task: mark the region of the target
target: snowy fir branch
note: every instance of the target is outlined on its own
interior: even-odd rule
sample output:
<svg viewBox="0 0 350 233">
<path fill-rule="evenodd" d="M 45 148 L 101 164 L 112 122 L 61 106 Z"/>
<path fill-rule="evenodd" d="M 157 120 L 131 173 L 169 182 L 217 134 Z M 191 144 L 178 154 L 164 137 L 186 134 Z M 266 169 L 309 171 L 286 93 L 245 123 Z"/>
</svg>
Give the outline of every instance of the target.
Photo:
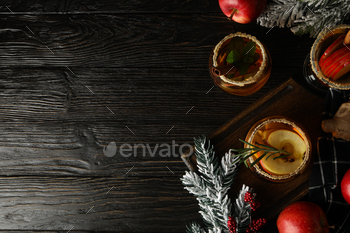
<svg viewBox="0 0 350 233">
<path fill-rule="evenodd" d="M 245 194 L 250 191 L 248 186 L 243 185 L 243 187 L 242 188 L 238 194 L 234 207 L 235 207 L 234 212 L 235 220 L 237 224 L 238 233 L 245 232 L 250 222 L 251 212 L 251 210 L 250 203 L 245 201 Z"/>
<path fill-rule="evenodd" d="M 310 6 L 311 10 L 304 16 L 301 19 L 295 20 L 296 26 L 291 28 L 292 32 L 299 35 L 310 33 L 310 37 L 316 37 L 323 30 L 329 30 L 329 28 L 333 27 L 339 24 L 342 24 L 344 20 L 348 18 L 350 13 L 350 1 L 332 1 L 332 3 L 322 7 L 314 7 Z"/>
<path fill-rule="evenodd" d="M 215 156 L 214 146 L 210 144 L 210 141 L 204 136 L 195 138 L 195 151 L 197 162 L 198 171 L 200 175 L 194 172 L 186 172 L 182 179 L 181 179 L 185 189 L 196 196 L 201 210 L 198 212 L 201 214 L 206 226 L 214 232 L 218 232 L 221 229 L 228 229 L 227 224 L 228 218 L 231 213 L 231 209 L 232 205 L 227 193 L 233 183 L 234 177 L 236 174 L 239 163 L 239 157 L 232 156 L 231 152 L 224 154 L 220 164 Z M 199 229 L 197 225 L 192 224 L 190 229 Z M 188 231 L 191 232 L 199 232 L 197 231 Z"/>
<path fill-rule="evenodd" d="M 350 0 L 276 0 L 272 0 L 267 6 L 266 10 L 257 20 L 259 25 L 271 28 L 275 26 L 280 27 L 289 27 L 294 34 L 301 35 L 310 33 L 310 37 L 316 37 L 323 30 L 342 23 L 349 18 L 350 12 Z"/>
<path fill-rule="evenodd" d="M 233 156 L 231 151 L 225 154 L 219 163 L 215 155 L 214 147 L 204 135 L 195 139 L 195 152 L 197 161 L 198 173 L 186 171 L 185 175 L 181 179 L 185 189 L 196 196 L 199 203 L 200 211 L 205 227 L 201 227 L 198 223 L 193 222 L 187 228 L 187 233 L 210 233 L 233 232 L 241 233 L 253 227 L 260 227 L 263 225 L 260 220 L 256 222 L 252 222 L 251 215 L 252 211 L 256 210 L 260 205 L 255 199 L 255 195 L 249 187 L 244 185 L 239 192 L 237 198 L 233 204 L 227 194 L 232 184 L 237 173 L 240 160 L 240 156 Z M 232 205 L 234 208 L 232 211 Z"/>
</svg>

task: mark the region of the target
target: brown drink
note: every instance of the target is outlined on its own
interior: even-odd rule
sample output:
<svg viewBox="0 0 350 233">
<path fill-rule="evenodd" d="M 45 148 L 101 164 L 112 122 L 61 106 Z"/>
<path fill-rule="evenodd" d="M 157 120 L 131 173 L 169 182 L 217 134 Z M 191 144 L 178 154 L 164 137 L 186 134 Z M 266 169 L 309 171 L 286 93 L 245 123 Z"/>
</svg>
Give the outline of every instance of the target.
<svg viewBox="0 0 350 233">
<path fill-rule="evenodd" d="M 346 55 L 350 55 L 350 45 L 344 46 L 343 41 L 344 35 L 349 31 L 350 25 L 339 25 L 332 28 L 326 28 L 319 34 L 314 43 L 311 49 L 309 63 L 311 69 L 306 71 L 306 77 L 305 77 L 309 84 L 313 85 L 313 87 L 317 87 L 317 82 L 315 85 L 315 81 L 323 84 L 324 86 L 342 90 L 346 90 L 350 89 L 350 73 L 342 74 L 340 78 L 334 78 L 336 72 L 342 65 L 346 66 L 346 62 L 343 64 L 341 62 L 342 60 L 346 61 Z M 332 59 L 327 62 L 322 62 L 322 56 L 328 48 L 331 52 L 329 57 L 333 55 Z M 338 39 L 339 43 L 338 46 L 332 50 L 331 48 Z M 342 55 L 338 59 L 336 52 Z M 343 50 L 343 54 L 339 53 L 341 48 Z"/>
<path fill-rule="evenodd" d="M 271 58 L 268 51 L 262 43 L 253 36 L 244 33 L 238 32 L 237 33 L 231 34 L 227 36 L 216 45 L 209 59 L 209 67 L 210 73 L 216 85 L 218 86 L 228 93 L 241 96 L 251 95 L 257 91 L 265 84 L 269 77 L 271 72 Z M 257 60 L 250 64 L 248 69 L 245 74 L 241 74 L 241 67 L 238 65 L 233 65 L 227 62 L 228 52 L 228 46 L 233 38 L 243 38 L 243 43 L 240 49 L 250 42 L 255 42 L 256 45 L 255 50 Z M 246 52 L 240 55 L 245 57 Z M 247 53 L 252 52 L 249 49 Z"/>
<path fill-rule="evenodd" d="M 269 154 L 261 159 L 260 162 L 255 165 L 251 168 L 255 173 L 264 178 L 276 182 L 287 181 L 292 179 L 297 175 L 304 171 L 310 161 L 311 151 L 311 143 L 307 134 L 294 122 L 284 117 L 274 116 L 260 120 L 251 128 L 246 137 L 245 141 L 246 141 L 257 146 L 257 143 L 272 146 L 277 149 L 281 149 L 292 154 L 284 158 L 273 158 L 280 156 L 281 154 L 275 154 L 267 158 Z M 248 159 L 247 164 L 251 164 L 262 155 L 260 152 Z M 246 148 L 251 146 L 245 144 Z"/>
</svg>

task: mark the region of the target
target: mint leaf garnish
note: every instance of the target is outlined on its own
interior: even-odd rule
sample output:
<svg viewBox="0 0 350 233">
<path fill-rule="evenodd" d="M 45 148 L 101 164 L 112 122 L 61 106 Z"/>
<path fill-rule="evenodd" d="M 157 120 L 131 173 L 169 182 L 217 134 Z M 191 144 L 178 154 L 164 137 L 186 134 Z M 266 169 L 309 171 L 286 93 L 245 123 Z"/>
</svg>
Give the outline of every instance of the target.
<svg viewBox="0 0 350 233">
<path fill-rule="evenodd" d="M 227 62 L 233 64 L 231 63 L 235 63 L 239 61 L 240 57 L 239 52 L 235 49 L 233 49 L 228 55 L 226 60 Z"/>
<path fill-rule="evenodd" d="M 239 75 L 243 75 L 247 73 L 249 69 L 249 67 L 253 64 L 259 59 L 260 55 L 256 53 L 256 43 L 252 41 L 245 43 L 242 37 L 233 37 L 228 45 L 227 50 L 227 54 L 226 62 L 232 64 L 236 67 L 238 68 Z M 232 78 L 235 76 L 232 74 L 227 78 Z"/>
<path fill-rule="evenodd" d="M 248 56 L 253 57 L 255 53 L 256 49 L 256 43 L 252 41 L 249 41 L 245 46 L 242 51 L 242 55 L 244 56 Z"/>
<path fill-rule="evenodd" d="M 228 45 L 227 52 L 228 53 L 233 50 L 237 50 L 240 55 L 242 52 L 242 50 L 244 46 L 244 41 L 242 37 L 233 37 Z"/>
<path fill-rule="evenodd" d="M 228 55 L 227 56 L 226 61 L 229 63 L 233 63 L 233 51 L 230 51 Z"/>
<path fill-rule="evenodd" d="M 235 73 L 230 73 L 232 74 L 228 74 L 227 77 L 228 79 L 232 79 L 234 77 Z"/>
<path fill-rule="evenodd" d="M 254 58 L 249 56 L 245 56 L 243 60 L 245 63 L 249 63 L 249 64 L 254 62 Z"/>
<path fill-rule="evenodd" d="M 250 66 L 250 63 L 243 62 L 239 62 L 238 66 L 239 74 L 242 75 L 246 74 Z"/>
</svg>

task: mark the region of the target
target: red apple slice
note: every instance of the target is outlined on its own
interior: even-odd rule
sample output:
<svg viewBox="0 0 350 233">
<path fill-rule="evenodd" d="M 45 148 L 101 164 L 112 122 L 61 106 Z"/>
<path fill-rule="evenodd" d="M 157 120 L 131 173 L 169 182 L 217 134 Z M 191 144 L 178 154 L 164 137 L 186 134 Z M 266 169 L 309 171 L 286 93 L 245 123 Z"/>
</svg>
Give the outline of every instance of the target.
<svg viewBox="0 0 350 233">
<path fill-rule="evenodd" d="M 325 51 L 321 57 L 319 61 L 319 66 L 321 67 L 326 59 L 335 51 L 342 47 L 343 45 L 343 40 L 345 36 L 346 35 L 340 35 Z"/>
<path fill-rule="evenodd" d="M 346 46 L 343 48 L 339 49 L 336 51 L 325 60 L 321 69 L 324 75 L 325 75 L 330 78 L 330 74 L 338 67 L 333 64 L 335 64 L 344 56 L 346 56 L 349 52 L 349 51 Z"/>
<path fill-rule="evenodd" d="M 350 51 L 349 49 L 349 53 L 345 56 L 339 61 L 337 62 L 338 66 L 331 74 L 330 76 L 333 80 L 337 80 L 338 79 L 348 72 L 350 71 Z"/>
<path fill-rule="evenodd" d="M 334 75 L 336 70 L 339 71 L 339 68 L 346 62 L 347 58 L 348 57 L 350 53 L 350 49 L 345 47 L 346 48 L 340 49 L 342 50 L 339 54 L 338 58 L 334 59 L 333 60 L 333 61 L 326 69 L 324 74 L 329 77 L 334 77 Z"/>
<path fill-rule="evenodd" d="M 335 51 L 326 59 L 325 60 L 320 68 L 324 71 L 326 70 L 339 59 L 343 56 L 347 54 L 346 46 Z"/>
</svg>

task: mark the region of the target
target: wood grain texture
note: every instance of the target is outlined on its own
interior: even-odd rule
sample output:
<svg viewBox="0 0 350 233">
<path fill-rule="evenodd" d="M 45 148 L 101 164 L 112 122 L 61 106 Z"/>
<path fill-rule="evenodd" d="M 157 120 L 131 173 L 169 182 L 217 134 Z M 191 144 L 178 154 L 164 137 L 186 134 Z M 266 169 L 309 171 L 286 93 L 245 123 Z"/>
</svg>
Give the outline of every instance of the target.
<svg viewBox="0 0 350 233">
<path fill-rule="evenodd" d="M 90 67 L 154 68 L 163 69 L 171 68 L 186 69 L 206 69 L 210 52 L 218 42 L 228 34 L 237 31 L 243 31 L 253 35 L 263 42 L 271 53 L 273 68 L 281 66 L 290 67 L 302 65 L 305 58 L 310 50 L 313 40 L 309 39 L 299 39 L 294 37 L 287 46 L 285 41 L 293 35 L 288 30 L 274 29 L 267 34 L 268 29 L 252 25 L 244 26 L 228 21 L 223 17 L 217 14 L 199 15 L 173 15 L 113 14 L 99 15 L 35 15 L 3 16 L 0 28 L 0 56 L 1 62 L 0 67 L 5 68 L 10 66 L 21 67 Z"/>
<path fill-rule="evenodd" d="M 160 0 L 156 2 L 150 0 L 134 1 L 121 0 L 117 1 L 109 0 L 103 0 L 99 1 L 95 0 L 87 0 L 83 1 L 73 0 L 58 1 L 32 0 L 28 1 L 4 0 L 2 5 L 0 8 L 1 14 L 5 14 L 12 13 L 5 7 L 7 6 L 16 14 L 50 14 L 59 13 L 63 14 L 102 13 L 158 13 L 188 13 L 221 12 L 217 1 L 207 0 L 189 0 L 185 1 L 177 0 L 173 1 L 169 0 Z"/>
<path fill-rule="evenodd" d="M 153 178 L 146 179 L 122 178 L 80 178 L 70 177 L 60 178 L 41 176 L 42 177 L 19 176 L 15 177 L 0 178 L 1 199 L 0 206 L 0 227 L 3 231 L 20 229 L 25 230 L 35 230 L 39 229 L 68 231 L 74 226 L 73 230 L 121 232 L 127 231 L 140 232 L 179 232 L 185 230 L 185 225 L 190 221 L 198 220 L 199 214 L 193 214 L 198 208 L 196 201 L 183 189 L 179 179 Z M 169 225 L 173 226 L 170 230 Z"/>
<path fill-rule="evenodd" d="M 209 134 L 222 124 L 259 98 L 280 81 L 272 78 L 262 90 L 248 98 L 231 96 L 214 87 L 207 70 L 192 70 L 188 76 L 188 70 L 164 69 L 160 73 L 158 69 L 126 69 L 92 68 L 87 70 L 82 68 L 72 68 L 73 74 L 67 68 L 57 69 L 23 68 L 19 69 L 4 69 L 0 71 L 0 129 L 3 133 L 0 137 L 0 150 L 3 156 L 0 166 L 3 175 L 52 175 L 67 176 L 71 175 L 92 176 L 123 174 L 133 166 L 142 168 L 139 172 L 139 176 L 171 176 L 165 166 L 169 166 L 175 172 L 182 172 L 185 166 L 180 161 L 180 145 L 193 142 L 193 137 L 203 134 Z M 115 142 L 118 147 L 128 142 L 132 147 L 132 156 L 125 158 L 121 154 L 108 158 L 103 153 L 103 149 L 111 142 Z M 173 140 L 176 146 L 167 157 L 159 153 L 162 143 L 172 144 Z M 150 149 L 137 147 L 141 143 L 148 144 Z M 149 150 L 156 152 L 153 157 Z M 204 87 L 197 87 L 199 82 Z"/>
</svg>

